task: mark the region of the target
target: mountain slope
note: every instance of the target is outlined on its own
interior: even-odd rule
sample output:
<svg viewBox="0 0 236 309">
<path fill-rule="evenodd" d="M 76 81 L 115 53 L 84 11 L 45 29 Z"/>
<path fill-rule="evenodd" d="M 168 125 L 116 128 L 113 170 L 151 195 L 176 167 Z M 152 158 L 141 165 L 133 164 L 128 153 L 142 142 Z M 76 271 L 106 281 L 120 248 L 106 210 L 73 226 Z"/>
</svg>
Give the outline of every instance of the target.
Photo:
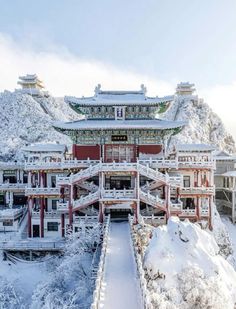
<svg viewBox="0 0 236 309">
<path fill-rule="evenodd" d="M 73 112 L 61 98 L 57 99 L 52 97 L 36 99 L 29 95 L 18 92 L 12 92 L 6 91 L 0 94 L 0 132 L 1 130 L 0 139 L 0 159 L 4 160 L 12 158 L 18 158 L 20 154 L 19 150 L 21 147 L 34 142 L 40 142 L 59 141 L 62 143 L 70 143 L 70 139 L 54 130 L 52 123 L 57 120 L 68 121 L 78 118 L 75 112 Z"/>
<path fill-rule="evenodd" d="M 232 136 L 227 132 L 222 121 L 202 99 L 200 99 L 196 96 L 176 96 L 176 98 L 168 111 L 164 114 L 163 119 L 174 120 L 185 120 L 189 123 L 183 130 L 183 131 L 171 139 L 171 144 L 174 144 L 175 142 L 182 143 L 203 143 L 216 145 L 219 149 L 223 149 L 231 153 L 235 151 L 235 143 Z"/>
</svg>

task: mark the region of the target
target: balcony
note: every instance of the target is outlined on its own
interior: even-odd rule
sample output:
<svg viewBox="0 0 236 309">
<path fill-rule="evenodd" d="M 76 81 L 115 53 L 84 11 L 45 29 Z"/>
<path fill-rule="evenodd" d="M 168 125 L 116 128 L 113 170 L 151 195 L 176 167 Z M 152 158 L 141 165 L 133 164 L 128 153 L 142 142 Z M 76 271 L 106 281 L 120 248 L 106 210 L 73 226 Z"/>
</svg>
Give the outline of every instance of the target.
<svg viewBox="0 0 236 309">
<path fill-rule="evenodd" d="M 68 211 L 69 202 L 68 201 L 66 202 L 57 202 L 57 211 L 62 211 L 63 212 Z"/>
<path fill-rule="evenodd" d="M 57 186 L 70 185 L 71 183 L 71 178 L 66 176 L 56 176 L 56 182 Z"/>
<path fill-rule="evenodd" d="M 44 218 L 60 218 L 60 213 L 56 212 L 57 211 L 53 211 L 51 212 L 44 212 Z M 34 219 L 40 218 L 40 212 L 38 211 L 32 211 L 32 218 L 36 218 Z"/>
<path fill-rule="evenodd" d="M 181 187 L 183 186 L 183 176 L 181 175 L 178 175 L 174 176 L 169 176 L 170 185 L 172 186 Z"/>
<path fill-rule="evenodd" d="M 213 186 L 211 187 L 183 187 L 180 189 L 180 193 L 181 195 L 196 194 L 205 194 L 210 195 L 214 194 L 215 190 L 215 187 Z"/>
<path fill-rule="evenodd" d="M 196 216 L 196 209 L 192 209 L 186 208 L 188 209 L 182 209 L 182 211 L 180 215 L 180 216 L 184 216 L 184 217 L 188 216 L 191 217 Z"/>
<path fill-rule="evenodd" d="M 102 190 L 101 192 L 101 196 L 103 200 L 120 200 L 135 199 L 136 197 L 136 190 L 129 190 L 123 189 L 125 190 L 118 190 L 114 189 L 112 190 Z"/>
<path fill-rule="evenodd" d="M 7 191 L 20 192 L 24 192 L 27 185 L 28 184 L 22 183 L 0 183 L 0 191 Z"/>
<path fill-rule="evenodd" d="M 183 203 L 182 201 L 174 201 L 176 202 L 171 201 L 170 204 L 170 208 L 171 212 L 178 212 L 182 211 Z"/>
<path fill-rule="evenodd" d="M 47 162 L 43 161 L 25 162 L 25 170 L 43 170 L 41 169 L 50 170 L 59 170 L 77 168 L 87 168 L 90 164 L 94 164 L 100 162 L 96 160 L 78 160 L 74 159 L 76 160 L 64 160 L 59 162 L 51 161 L 52 162 L 48 161 Z"/>
<path fill-rule="evenodd" d="M 153 168 L 178 168 L 178 163 L 176 159 L 166 159 L 162 158 L 158 159 L 153 159 L 151 158 L 146 160 L 144 159 L 139 160 L 138 162 L 144 165 L 146 165 L 147 164 Z"/>
<path fill-rule="evenodd" d="M 209 216 L 209 209 L 200 209 L 200 214 L 202 217 L 207 216 Z"/>
<path fill-rule="evenodd" d="M 35 196 L 39 196 L 43 195 L 48 196 L 56 196 L 60 195 L 60 188 L 56 187 L 57 188 L 45 187 L 35 187 L 37 188 L 26 187 L 25 191 L 25 195 L 28 196 L 32 195 Z"/>
<path fill-rule="evenodd" d="M 214 160 L 210 161 L 194 161 L 188 160 L 190 161 L 178 161 L 178 168 L 200 168 L 214 169 L 216 168 L 216 164 Z"/>
</svg>

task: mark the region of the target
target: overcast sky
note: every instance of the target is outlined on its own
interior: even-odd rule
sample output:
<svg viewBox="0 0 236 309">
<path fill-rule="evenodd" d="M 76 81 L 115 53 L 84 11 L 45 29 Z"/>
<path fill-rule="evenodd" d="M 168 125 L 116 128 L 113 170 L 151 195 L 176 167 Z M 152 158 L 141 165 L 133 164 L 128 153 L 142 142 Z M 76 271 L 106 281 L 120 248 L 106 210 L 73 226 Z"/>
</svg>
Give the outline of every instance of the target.
<svg viewBox="0 0 236 309">
<path fill-rule="evenodd" d="M 26 0 L 0 0 L 0 91 L 7 89 L 11 90 L 15 88 L 18 75 L 29 73 L 37 73 L 45 82 L 47 89 L 57 96 L 68 94 L 77 95 L 91 95 L 96 83 L 101 83 L 103 88 L 118 89 L 138 89 L 142 83 L 146 84 L 150 94 L 161 95 L 166 95 L 174 93 L 177 81 L 189 81 L 195 83 L 198 92 L 222 118 L 229 131 L 236 137 L 236 117 L 236 0 L 107 0 L 42 0 L 38 1 Z"/>
</svg>

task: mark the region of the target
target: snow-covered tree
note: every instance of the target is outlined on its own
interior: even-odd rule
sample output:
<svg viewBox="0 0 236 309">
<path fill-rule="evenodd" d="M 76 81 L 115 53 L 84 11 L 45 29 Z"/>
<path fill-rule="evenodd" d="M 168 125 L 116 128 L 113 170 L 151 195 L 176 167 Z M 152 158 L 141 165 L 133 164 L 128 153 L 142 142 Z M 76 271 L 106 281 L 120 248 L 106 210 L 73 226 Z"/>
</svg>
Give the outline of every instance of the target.
<svg viewBox="0 0 236 309">
<path fill-rule="evenodd" d="M 91 264 L 96 245 L 99 244 L 101 235 L 101 226 L 98 224 L 90 229 L 86 228 L 85 226 L 81 226 L 81 231 L 71 236 L 66 247 L 64 257 L 58 258 L 56 268 L 50 275 L 47 281 L 40 284 L 35 291 L 32 300 L 31 309 L 47 309 L 68 308 L 73 309 L 82 307 L 83 308 L 89 308 L 92 300 L 92 295 L 94 287 L 91 277 L 91 273 L 92 269 Z"/>
</svg>

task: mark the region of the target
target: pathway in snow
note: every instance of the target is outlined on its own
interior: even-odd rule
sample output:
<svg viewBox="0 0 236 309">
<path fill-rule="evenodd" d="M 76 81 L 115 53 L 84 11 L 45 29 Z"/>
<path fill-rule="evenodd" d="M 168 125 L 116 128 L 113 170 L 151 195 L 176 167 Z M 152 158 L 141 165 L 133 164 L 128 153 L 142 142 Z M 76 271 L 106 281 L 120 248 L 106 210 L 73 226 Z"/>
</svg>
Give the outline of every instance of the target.
<svg viewBox="0 0 236 309">
<path fill-rule="evenodd" d="M 103 296 L 100 302 L 100 308 L 107 309 L 142 309 L 141 301 L 138 277 L 137 278 L 136 264 L 133 253 L 130 235 L 130 228 L 128 222 L 112 222 L 111 224 L 108 243 L 108 249 L 105 262 L 105 270 L 104 287 Z"/>
</svg>

